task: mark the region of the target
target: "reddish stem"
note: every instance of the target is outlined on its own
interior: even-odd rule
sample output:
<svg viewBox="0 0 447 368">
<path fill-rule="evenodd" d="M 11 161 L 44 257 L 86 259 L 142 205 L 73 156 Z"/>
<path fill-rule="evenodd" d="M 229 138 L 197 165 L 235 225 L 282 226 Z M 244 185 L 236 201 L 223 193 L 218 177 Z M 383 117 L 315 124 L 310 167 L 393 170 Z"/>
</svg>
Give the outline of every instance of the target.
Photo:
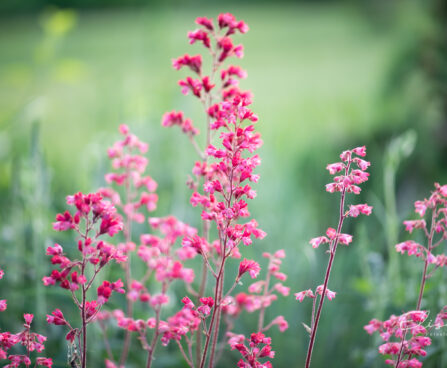
<svg viewBox="0 0 447 368">
<path fill-rule="evenodd" d="M 309 368 L 310 366 L 313 349 L 315 341 L 316 333 L 318 326 L 324 302 L 325 296 L 336 251 L 338 243 L 338 236 L 340 233 L 343 225 L 344 217 L 344 206 L 346 191 L 344 188 L 341 195 L 340 204 L 340 213 L 338 225 L 335 239 L 331 242 L 330 247 L 330 256 L 327 267 L 324 282 L 323 288 L 320 300 L 314 322 L 311 330 L 311 334 L 306 359 L 305 368 Z M 350 161 L 346 168 L 346 175 L 348 174 Z"/>
</svg>

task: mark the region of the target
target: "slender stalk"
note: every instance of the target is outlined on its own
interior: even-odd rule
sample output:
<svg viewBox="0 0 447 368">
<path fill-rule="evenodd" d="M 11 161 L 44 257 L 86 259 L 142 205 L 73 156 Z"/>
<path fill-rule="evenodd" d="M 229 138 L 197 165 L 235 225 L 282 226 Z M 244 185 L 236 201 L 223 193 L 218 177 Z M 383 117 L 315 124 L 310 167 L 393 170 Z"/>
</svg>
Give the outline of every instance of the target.
<svg viewBox="0 0 447 368">
<path fill-rule="evenodd" d="M 261 309 L 260 310 L 258 322 L 258 331 L 260 332 L 263 328 L 265 316 L 265 306 L 263 302 Z M 265 299 L 268 293 L 270 280 L 270 273 L 268 270 L 267 274 L 264 287 L 263 295 L 264 299 Z"/>
<path fill-rule="evenodd" d="M 428 263 L 429 265 L 428 258 L 428 254 L 430 254 L 433 248 L 433 239 L 435 227 L 436 217 L 436 208 L 434 208 L 432 213 L 431 226 L 429 235 L 428 240 L 428 253 L 426 257 L 425 256 L 424 268 L 421 281 L 418 300 L 416 308 L 416 310 L 420 310 L 424 292 L 426 280 L 428 279 L 427 275 Z"/>
<path fill-rule="evenodd" d="M 87 331 L 86 310 L 86 290 L 84 286 L 82 286 L 82 307 L 81 311 L 82 323 L 82 353 L 81 351 L 82 359 L 82 368 L 86 368 L 87 354 L 86 348 L 87 346 Z M 83 265 L 82 270 L 82 274 L 84 274 L 84 266 L 86 265 Z"/>
<path fill-rule="evenodd" d="M 131 331 L 126 330 L 123 348 L 120 358 L 119 363 L 120 366 L 124 366 L 127 359 L 130 347 L 131 339 Z M 124 266 L 125 270 L 125 278 L 127 290 L 130 290 L 131 280 L 131 269 L 130 265 L 131 259 L 129 254 Z M 132 223 L 131 218 L 129 213 L 126 217 L 126 227 L 124 232 L 126 244 L 131 241 L 132 227 Z M 127 178 L 125 183 L 125 187 L 126 203 L 129 203 L 131 200 L 130 177 L 130 171 L 127 167 L 126 172 Z M 132 318 L 133 312 L 133 306 L 134 302 L 129 298 L 127 298 L 126 311 L 126 315 L 128 318 Z"/>
<path fill-rule="evenodd" d="M 429 263 L 428 260 L 428 254 L 430 254 L 433 248 L 433 239 L 435 227 L 436 215 L 436 208 L 434 208 L 432 214 L 430 233 L 427 233 L 427 231 L 424 227 L 428 240 L 428 252 L 425 258 L 424 265 L 419 291 L 418 302 L 417 300 L 416 310 L 420 310 L 423 298 L 423 294 L 425 289 L 425 285 L 426 281 L 432 274 L 427 275 L 427 271 Z M 405 335 L 402 337 L 401 344 L 402 342 L 401 348 L 399 352 L 398 358 L 395 365 L 395 368 L 398 368 L 400 363 L 402 359 L 403 351 L 403 342 L 405 338 L 407 331 L 405 331 Z M 412 355 L 411 353 L 407 359 L 411 359 Z"/>
<path fill-rule="evenodd" d="M 214 365 L 214 360 L 217 342 L 219 334 L 221 317 L 222 312 L 222 308 L 221 308 L 224 284 L 224 279 L 222 276 L 220 282 L 220 286 L 219 299 L 217 305 L 217 313 L 216 326 L 214 332 L 210 357 L 209 363 L 209 367 L 213 367 Z"/>
<path fill-rule="evenodd" d="M 310 366 L 313 349 L 317 330 L 325 298 L 325 296 L 336 251 L 338 243 L 338 235 L 340 234 L 345 216 L 344 215 L 344 206 L 346 191 L 344 188 L 341 195 L 340 204 L 340 213 L 338 225 L 335 239 L 331 242 L 330 247 L 330 256 L 326 270 L 323 288 L 320 300 L 314 322 L 311 330 L 311 334 L 306 358 L 305 368 L 309 368 Z M 346 174 L 349 169 L 349 163 L 346 169 Z"/>
<path fill-rule="evenodd" d="M 223 271 L 225 260 L 224 252 L 222 252 L 222 259 L 218 275 L 216 280 L 215 295 L 214 293 L 215 306 L 211 318 L 210 324 L 208 328 L 205 344 L 200 362 L 200 368 L 204 367 L 207 355 L 210 342 L 211 341 L 212 333 L 216 317 L 217 317 L 217 311 L 220 309 L 218 305 L 218 301 L 220 293 L 221 282 L 220 281 L 223 275 Z M 207 367 L 212 367 L 210 363 Z"/>
<path fill-rule="evenodd" d="M 155 320 L 156 318 L 155 329 L 154 334 L 149 348 L 147 361 L 146 366 L 146 368 L 150 368 L 152 363 L 153 357 L 156 347 L 160 333 L 159 330 L 160 319 L 161 309 L 161 305 L 158 305 L 155 310 L 156 314 Z M 167 284 L 163 282 L 162 290 L 162 294 L 165 294 L 167 289 Z"/>
</svg>

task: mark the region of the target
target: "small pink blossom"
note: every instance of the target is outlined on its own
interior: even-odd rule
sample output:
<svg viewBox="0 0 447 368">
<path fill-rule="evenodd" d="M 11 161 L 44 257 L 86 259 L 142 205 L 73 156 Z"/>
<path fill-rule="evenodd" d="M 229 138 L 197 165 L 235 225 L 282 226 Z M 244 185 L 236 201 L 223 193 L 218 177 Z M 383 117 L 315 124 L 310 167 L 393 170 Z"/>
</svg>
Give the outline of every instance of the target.
<svg viewBox="0 0 447 368">
<path fill-rule="evenodd" d="M 303 301 L 305 297 L 314 298 L 315 298 L 315 295 L 314 295 L 312 290 L 311 289 L 307 289 L 309 290 L 302 291 L 294 294 L 296 298 L 297 301 L 298 299 L 300 303 L 301 302 Z"/>
<path fill-rule="evenodd" d="M 257 277 L 261 269 L 258 263 L 252 260 L 249 260 L 245 259 L 240 263 L 239 268 L 238 278 L 240 278 L 244 273 L 249 272 L 250 275 L 253 279 Z"/>
</svg>

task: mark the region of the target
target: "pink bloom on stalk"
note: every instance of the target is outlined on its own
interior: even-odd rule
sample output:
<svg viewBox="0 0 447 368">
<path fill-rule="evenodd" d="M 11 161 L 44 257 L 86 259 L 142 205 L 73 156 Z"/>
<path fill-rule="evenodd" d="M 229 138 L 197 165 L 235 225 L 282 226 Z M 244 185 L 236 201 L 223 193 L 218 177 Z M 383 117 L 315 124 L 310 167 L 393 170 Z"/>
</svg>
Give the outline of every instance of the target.
<svg viewBox="0 0 447 368">
<path fill-rule="evenodd" d="M 342 244 L 348 245 L 349 244 L 352 242 L 352 235 L 346 234 L 339 234 L 339 242 Z"/>
<path fill-rule="evenodd" d="M 25 322 L 27 325 L 31 325 L 32 321 L 34 317 L 34 316 L 35 315 L 31 314 L 26 313 L 28 314 L 24 314 L 24 318 Z"/>
<path fill-rule="evenodd" d="M 277 283 L 274 285 L 274 289 L 278 292 L 284 296 L 288 296 L 290 292 L 290 288 L 285 286 L 281 283 Z"/>
<path fill-rule="evenodd" d="M 4 272 L 1 268 L 0 270 L 0 278 L 1 280 L 4 276 Z"/>
<path fill-rule="evenodd" d="M 261 269 L 258 263 L 252 260 L 249 260 L 245 259 L 240 263 L 239 267 L 238 280 L 244 273 L 248 272 L 253 279 L 257 277 Z"/>
<path fill-rule="evenodd" d="M 46 255 L 51 255 L 53 256 L 60 255 L 63 253 L 63 249 L 62 246 L 56 243 L 54 246 L 49 246 L 46 251 Z"/>
<path fill-rule="evenodd" d="M 380 330 L 382 326 L 382 322 L 376 319 L 372 319 L 368 324 L 364 326 L 364 328 L 368 334 L 372 335 L 373 332 Z"/>
<path fill-rule="evenodd" d="M 408 220 L 403 222 L 404 226 L 405 224 L 405 230 L 409 232 L 411 234 L 414 229 L 422 229 L 426 227 L 426 223 L 425 220 Z"/>
<path fill-rule="evenodd" d="M 328 164 L 326 168 L 329 172 L 332 175 L 341 171 L 345 168 L 345 165 L 343 163 L 339 162 L 340 163 Z"/>
<path fill-rule="evenodd" d="M 372 212 L 372 206 L 370 206 L 366 204 L 361 204 L 357 205 L 350 205 L 349 214 L 349 216 L 353 217 L 357 217 L 359 214 L 370 215 Z"/>
<path fill-rule="evenodd" d="M 315 296 L 312 291 L 313 290 L 310 289 L 296 293 L 295 294 L 296 300 L 300 300 L 298 301 L 301 302 L 303 301 L 305 297 L 314 298 L 315 298 Z"/>
<path fill-rule="evenodd" d="M 427 209 L 427 205 L 426 205 L 425 201 L 416 201 L 414 205 L 415 205 L 415 212 L 419 214 L 422 218 L 425 214 Z"/>
<path fill-rule="evenodd" d="M 403 242 L 396 244 L 395 248 L 397 252 L 399 252 L 403 255 L 406 251 L 410 256 L 412 255 L 416 255 L 416 257 L 423 257 L 425 248 L 421 245 L 411 240 Z"/>
<path fill-rule="evenodd" d="M 332 240 L 333 239 L 336 237 L 337 233 L 335 229 L 333 228 L 328 228 L 326 232 L 327 237 Z"/>
<path fill-rule="evenodd" d="M 280 332 L 283 332 L 288 329 L 289 326 L 288 323 L 283 316 L 278 316 L 270 323 L 273 325 L 277 325 L 279 329 Z"/>
<path fill-rule="evenodd" d="M 360 146 L 362 147 L 357 147 L 352 150 L 353 152 L 354 153 L 359 156 L 364 157 L 366 156 L 366 147 L 364 146 Z"/>
<path fill-rule="evenodd" d="M 201 55 L 189 56 L 191 55 L 186 54 L 185 55 L 172 60 L 172 64 L 173 66 L 176 70 L 180 70 L 183 66 L 187 66 L 193 71 L 199 74 L 201 70 L 202 60 L 202 59 Z"/>
<path fill-rule="evenodd" d="M 52 313 L 52 315 L 47 315 L 47 323 L 57 325 L 66 325 L 67 323 L 60 309 L 55 309 Z"/>
<path fill-rule="evenodd" d="M 197 17 L 195 23 L 196 21 L 196 24 L 204 26 L 207 29 L 211 31 L 214 29 L 213 23 L 212 19 L 204 17 Z"/>
<path fill-rule="evenodd" d="M 190 298 L 186 297 L 184 297 L 181 301 L 184 305 L 185 308 L 192 309 L 195 307 L 194 303 L 192 302 Z"/>
<path fill-rule="evenodd" d="M 0 300 L 0 312 L 2 312 L 6 310 L 7 308 L 7 301 L 5 300 Z"/>
<path fill-rule="evenodd" d="M 341 186 L 339 183 L 329 183 L 328 185 L 327 183 L 325 187 L 327 192 L 332 193 L 336 192 L 340 192 L 342 187 Z"/>
<path fill-rule="evenodd" d="M 203 304 L 197 308 L 197 311 L 205 316 L 209 315 L 212 307 L 214 306 L 214 301 L 212 297 L 204 297 L 199 299 L 199 301 Z"/>
<path fill-rule="evenodd" d="M 336 297 L 336 292 L 330 291 L 327 287 L 325 293 L 328 299 L 331 300 Z M 317 294 L 322 295 L 324 286 L 323 285 L 319 285 L 318 287 L 317 285 L 316 292 Z"/>
<path fill-rule="evenodd" d="M 121 124 L 119 127 L 119 132 L 123 135 L 128 135 L 129 133 L 129 127 L 125 124 Z"/>
<path fill-rule="evenodd" d="M 36 363 L 37 365 L 46 367 L 51 368 L 53 363 L 52 360 L 52 358 L 38 357 L 37 356 Z"/>
<path fill-rule="evenodd" d="M 197 30 L 189 32 L 188 31 L 189 44 L 193 44 L 197 41 L 201 41 L 206 48 L 210 48 L 210 40 L 207 32 L 201 29 L 197 29 Z"/>
<path fill-rule="evenodd" d="M 390 343 L 386 343 L 379 346 L 378 350 L 380 354 L 387 355 L 398 355 L 401 349 L 401 343 L 393 342 L 388 342 Z"/>
<path fill-rule="evenodd" d="M 319 236 L 321 237 L 317 237 L 310 240 L 310 244 L 311 244 L 313 248 L 318 248 L 320 244 L 323 244 L 329 242 L 329 240 L 328 238 L 324 236 Z"/>
</svg>

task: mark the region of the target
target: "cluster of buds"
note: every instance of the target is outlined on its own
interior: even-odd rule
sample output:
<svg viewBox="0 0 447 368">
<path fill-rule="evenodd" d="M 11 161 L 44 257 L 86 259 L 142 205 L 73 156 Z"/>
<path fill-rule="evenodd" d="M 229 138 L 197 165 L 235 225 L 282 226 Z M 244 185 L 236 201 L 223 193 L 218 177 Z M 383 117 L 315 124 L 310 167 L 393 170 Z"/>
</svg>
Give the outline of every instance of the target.
<svg viewBox="0 0 447 368">
<path fill-rule="evenodd" d="M 9 363 L 3 366 L 5 368 L 15 368 L 19 367 L 23 364 L 27 367 L 31 366 L 32 362 L 29 354 L 33 352 L 41 353 L 45 348 L 44 344 L 47 339 L 45 336 L 37 333 L 31 332 L 31 326 L 34 316 L 35 315 L 27 313 L 23 316 L 25 322 L 23 326 L 23 330 L 17 334 L 13 334 L 9 332 L 0 332 L 0 360 L 9 360 Z M 51 358 L 41 357 L 36 357 L 35 362 L 35 367 L 40 366 L 51 368 L 53 363 Z M 26 349 L 26 354 L 8 354 L 9 349 L 21 345 Z M 0 300 L 0 312 L 4 312 L 7 308 L 6 300 Z M 2 279 L 4 275 L 4 271 L 0 269 L 0 279 Z"/>
</svg>

